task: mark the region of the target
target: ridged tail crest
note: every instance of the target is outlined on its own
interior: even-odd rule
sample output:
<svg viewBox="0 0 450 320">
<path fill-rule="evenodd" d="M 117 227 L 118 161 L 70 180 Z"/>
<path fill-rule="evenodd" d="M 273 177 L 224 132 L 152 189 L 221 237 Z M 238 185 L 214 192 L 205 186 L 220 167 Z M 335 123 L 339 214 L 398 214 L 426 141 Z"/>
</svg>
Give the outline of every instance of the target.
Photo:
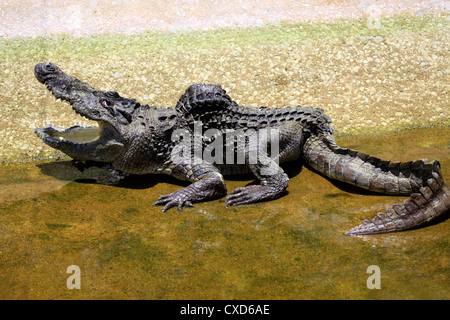
<svg viewBox="0 0 450 320">
<path fill-rule="evenodd" d="M 317 171 L 331 178 L 349 183 L 375 192 L 394 195 L 410 195 L 410 199 L 405 200 L 402 204 L 397 204 L 374 217 L 371 221 L 367 219 L 360 225 L 345 233 L 349 235 L 363 235 L 393 232 L 415 228 L 426 224 L 444 214 L 450 207 L 450 188 L 444 182 L 438 161 L 417 160 L 406 162 L 392 162 L 384 160 L 354 150 L 339 147 L 330 134 L 320 134 L 308 138 L 303 149 L 303 156 L 306 162 Z"/>
</svg>

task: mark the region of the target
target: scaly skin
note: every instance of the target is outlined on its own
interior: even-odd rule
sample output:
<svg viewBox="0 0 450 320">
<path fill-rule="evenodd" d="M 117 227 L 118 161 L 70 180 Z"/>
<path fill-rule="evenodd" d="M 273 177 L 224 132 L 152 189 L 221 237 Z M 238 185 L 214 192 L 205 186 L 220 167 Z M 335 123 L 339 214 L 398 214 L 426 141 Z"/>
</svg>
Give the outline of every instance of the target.
<svg viewBox="0 0 450 320">
<path fill-rule="evenodd" d="M 309 137 L 304 146 L 303 155 L 306 162 L 317 171 L 331 178 L 349 183 L 375 192 L 394 195 L 411 195 L 410 199 L 405 200 L 402 205 L 395 205 L 384 213 L 379 213 L 372 221 L 365 219 L 364 223 L 345 233 L 349 235 L 365 235 L 400 231 L 419 227 L 435 219 L 445 213 L 450 208 L 450 189 L 444 182 L 438 161 L 427 163 L 425 159 L 401 163 L 382 160 L 354 150 L 341 148 L 335 144 L 334 140 L 330 135 L 322 135 Z"/>
<path fill-rule="evenodd" d="M 141 105 L 136 100 L 124 98 L 117 93 L 96 90 L 72 76 L 68 76 L 52 63 L 46 63 L 35 66 L 35 75 L 56 97 L 68 101 L 76 112 L 89 119 L 99 121 L 99 128 L 77 126 L 66 129 L 53 126 L 35 129 L 36 134 L 47 144 L 67 154 L 76 160 L 103 162 L 116 173 L 134 174 L 163 173 L 190 181 L 190 185 L 171 194 L 161 196 L 154 205 L 163 206 L 163 212 L 173 207 L 192 207 L 193 203 L 224 197 L 227 192 L 223 175 L 251 172 L 260 180 L 259 184 L 235 189 L 226 197 L 227 206 L 241 205 L 280 197 L 288 187 L 288 177 L 279 165 L 284 162 L 302 159 L 320 173 L 373 191 L 388 194 L 412 195 L 403 205 L 398 205 L 346 233 L 350 235 L 373 234 L 405 230 L 420 226 L 440 216 L 450 208 L 449 187 L 444 183 L 438 161 L 427 163 L 422 160 L 403 163 L 384 161 L 366 154 L 337 146 L 332 136 L 331 120 L 321 109 L 301 106 L 270 109 L 266 107 L 254 108 L 240 106 L 229 97 L 220 85 L 200 84 L 190 86 L 179 100 L 175 108 L 159 108 Z M 219 148 L 225 148 L 223 154 L 218 153 Z M 236 135 L 230 140 L 230 132 Z M 98 137 L 92 138 L 97 131 Z"/>
</svg>

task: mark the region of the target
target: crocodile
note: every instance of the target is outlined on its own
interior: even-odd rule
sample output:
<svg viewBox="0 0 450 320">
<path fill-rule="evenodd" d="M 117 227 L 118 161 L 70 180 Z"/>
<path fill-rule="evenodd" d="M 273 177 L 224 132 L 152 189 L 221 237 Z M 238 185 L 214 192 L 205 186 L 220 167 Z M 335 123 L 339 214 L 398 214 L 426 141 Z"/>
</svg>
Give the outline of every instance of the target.
<svg viewBox="0 0 450 320">
<path fill-rule="evenodd" d="M 261 107 L 257 108 L 241 106 L 231 99 L 219 84 L 196 84 L 188 87 L 174 108 L 142 105 L 138 101 L 120 96 L 117 92 L 97 90 L 73 76 L 69 76 L 53 63 L 40 63 L 35 66 L 34 73 L 38 81 L 44 84 L 54 97 L 68 102 L 75 112 L 86 118 L 97 122 L 98 126 L 74 126 L 67 128 L 51 125 L 33 130 L 45 143 L 81 163 L 93 161 L 104 164 L 118 176 L 150 174 L 167 174 L 191 182 L 188 186 L 158 198 L 154 205 L 163 206 L 162 212 L 174 207 L 181 211 L 183 207 L 193 207 L 193 203 L 221 198 L 228 195 L 224 176 L 231 174 L 253 173 L 260 183 L 234 189 L 225 199 L 227 206 L 242 205 L 275 199 L 285 195 L 289 179 L 280 164 L 299 160 L 320 174 L 378 193 L 410 196 L 406 200 L 379 213 L 372 220 L 368 219 L 345 233 L 354 236 L 401 231 L 421 227 L 444 215 L 450 207 L 450 189 L 444 181 L 438 161 L 417 160 L 405 162 L 394 162 L 380 159 L 358 151 L 338 146 L 335 141 L 330 117 L 325 114 L 323 109 L 303 106 L 275 108 Z"/>
</svg>

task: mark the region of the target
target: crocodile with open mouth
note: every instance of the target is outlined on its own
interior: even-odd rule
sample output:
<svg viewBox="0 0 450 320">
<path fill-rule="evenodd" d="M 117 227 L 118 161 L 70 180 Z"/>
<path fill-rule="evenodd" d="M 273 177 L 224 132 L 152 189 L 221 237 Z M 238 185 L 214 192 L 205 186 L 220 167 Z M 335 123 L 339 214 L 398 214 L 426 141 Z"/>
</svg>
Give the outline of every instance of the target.
<svg viewBox="0 0 450 320">
<path fill-rule="evenodd" d="M 345 234 L 354 235 L 376 234 L 406 230 L 422 226 L 446 213 L 450 207 L 450 189 L 444 181 L 438 161 L 417 160 L 406 162 L 390 162 L 353 150 L 339 147 L 335 142 L 330 118 L 324 114 L 323 109 L 309 107 L 257 108 L 243 107 L 234 102 L 218 84 L 198 84 L 190 86 L 179 100 L 175 108 L 159 108 L 141 104 L 135 100 L 122 97 L 116 92 L 96 90 L 86 83 L 66 74 L 53 63 L 39 63 L 34 70 L 36 78 L 47 87 L 56 98 L 69 102 L 75 112 L 88 119 L 98 121 L 98 126 L 73 126 L 65 129 L 51 125 L 44 128 L 35 128 L 35 133 L 48 145 L 63 152 L 75 160 L 107 163 L 111 169 L 130 174 L 142 174 L 157 173 L 167 174 L 192 182 L 188 186 L 170 194 L 159 197 L 154 205 L 163 206 L 163 212 L 173 207 L 192 207 L 193 203 L 220 198 L 228 194 L 223 175 L 250 172 L 259 179 L 259 184 L 234 189 L 225 199 L 227 206 L 241 205 L 278 198 L 283 195 L 288 186 L 288 177 L 279 164 L 300 159 L 321 174 L 379 193 L 394 195 L 409 195 L 408 199 L 350 230 Z M 210 150 L 223 146 L 227 151 L 219 156 Z M 223 139 L 229 132 L 239 132 L 236 139 Z M 191 134 L 195 139 L 177 138 L 180 132 Z M 267 137 L 269 128 L 277 139 L 268 141 Z M 200 140 L 195 137 L 200 126 Z"/>
</svg>

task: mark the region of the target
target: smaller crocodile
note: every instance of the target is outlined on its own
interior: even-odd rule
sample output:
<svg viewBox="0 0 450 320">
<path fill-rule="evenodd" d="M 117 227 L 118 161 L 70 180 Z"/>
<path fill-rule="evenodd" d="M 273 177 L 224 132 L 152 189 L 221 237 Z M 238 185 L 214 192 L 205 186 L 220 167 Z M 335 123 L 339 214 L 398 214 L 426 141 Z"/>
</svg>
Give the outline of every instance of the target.
<svg viewBox="0 0 450 320">
<path fill-rule="evenodd" d="M 40 63 L 34 69 L 36 78 L 47 87 L 56 98 L 69 102 L 75 112 L 87 118 L 98 122 L 98 127 L 73 126 L 67 129 L 51 125 L 44 128 L 35 128 L 35 132 L 46 144 L 63 152 L 76 160 L 101 162 L 119 178 L 128 174 L 167 174 L 192 182 L 189 186 L 167 195 L 160 196 L 154 205 L 163 206 L 163 212 L 173 207 L 192 207 L 193 203 L 224 197 L 227 191 L 223 175 L 252 172 L 258 179 L 260 183 L 235 189 L 225 198 L 227 206 L 241 205 L 274 199 L 283 195 L 288 186 L 289 179 L 279 164 L 300 159 L 319 173 L 375 192 L 394 195 L 409 195 L 410 198 L 348 231 L 348 235 L 360 235 L 384 233 L 412 229 L 426 224 L 447 212 L 450 206 L 450 189 L 444 181 L 438 161 L 419 160 L 400 163 L 382 160 L 364 153 L 340 147 L 334 141 L 331 120 L 322 109 L 309 107 L 255 108 L 241 106 L 234 102 L 218 84 L 197 84 L 189 87 L 179 100 L 175 108 L 159 108 L 141 104 L 135 100 L 122 97 L 117 92 L 96 90 L 86 83 L 66 74 L 52 63 Z M 220 154 L 220 147 L 226 150 Z"/>
</svg>

